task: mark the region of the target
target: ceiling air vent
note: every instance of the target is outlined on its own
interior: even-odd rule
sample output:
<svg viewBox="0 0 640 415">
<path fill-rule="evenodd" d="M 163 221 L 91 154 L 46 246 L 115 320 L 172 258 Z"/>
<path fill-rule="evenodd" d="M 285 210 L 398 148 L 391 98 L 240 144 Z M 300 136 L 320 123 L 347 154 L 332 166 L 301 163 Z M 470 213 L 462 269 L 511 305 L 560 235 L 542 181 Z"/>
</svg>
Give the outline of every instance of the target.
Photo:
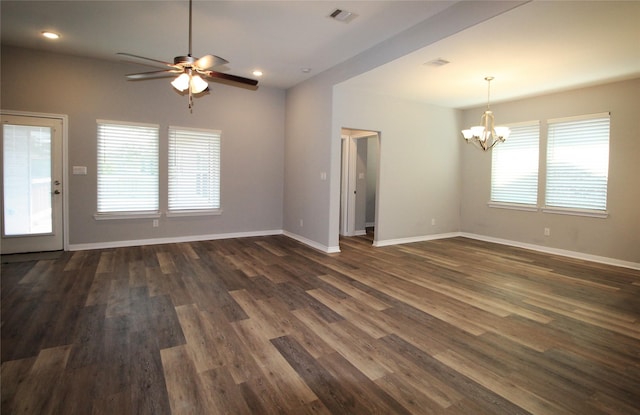
<svg viewBox="0 0 640 415">
<path fill-rule="evenodd" d="M 339 9 L 336 9 L 328 16 L 333 19 L 344 23 L 348 23 L 354 19 L 357 15 L 351 12 Z"/>
<path fill-rule="evenodd" d="M 439 58 L 432 60 L 425 63 L 423 64 L 427 66 L 438 67 L 443 66 L 450 63 L 450 61 L 448 61 L 442 58 Z"/>
</svg>

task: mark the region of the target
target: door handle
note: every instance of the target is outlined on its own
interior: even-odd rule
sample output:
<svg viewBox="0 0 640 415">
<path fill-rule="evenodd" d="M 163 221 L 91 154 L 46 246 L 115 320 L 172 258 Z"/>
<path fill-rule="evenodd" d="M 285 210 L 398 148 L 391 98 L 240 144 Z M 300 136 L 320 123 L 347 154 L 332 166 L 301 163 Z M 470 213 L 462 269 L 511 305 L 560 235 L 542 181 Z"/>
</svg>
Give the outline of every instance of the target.
<svg viewBox="0 0 640 415">
<path fill-rule="evenodd" d="M 56 189 L 53 193 L 56 195 L 60 194 L 61 192 L 60 191 Z"/>
</svg>

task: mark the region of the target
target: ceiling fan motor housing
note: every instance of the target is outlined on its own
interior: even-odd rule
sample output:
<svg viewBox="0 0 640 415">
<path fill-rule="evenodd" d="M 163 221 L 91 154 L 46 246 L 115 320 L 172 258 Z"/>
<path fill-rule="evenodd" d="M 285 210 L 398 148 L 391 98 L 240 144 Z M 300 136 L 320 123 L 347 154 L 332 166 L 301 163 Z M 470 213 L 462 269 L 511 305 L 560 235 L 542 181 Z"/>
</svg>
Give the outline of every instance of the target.
<svg viewBox="0 0 640 415">
<path fill-rule="evenodd" d="M 192 64 L 198 60 L 194 57 L 190 56 L 178 56 L 174 58 L 174 64 L 178 65 L 187 66 L 192 66 Z"/>
</svg>

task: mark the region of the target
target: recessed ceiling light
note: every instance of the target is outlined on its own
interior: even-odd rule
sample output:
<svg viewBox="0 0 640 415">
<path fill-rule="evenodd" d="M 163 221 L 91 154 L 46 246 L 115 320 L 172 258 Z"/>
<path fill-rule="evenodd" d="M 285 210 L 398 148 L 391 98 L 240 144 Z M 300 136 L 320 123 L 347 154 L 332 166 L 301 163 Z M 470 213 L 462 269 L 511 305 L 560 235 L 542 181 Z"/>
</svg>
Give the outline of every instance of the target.
<svg viewBox="0 0 640 415">
<path fill-rule="evenodd" d="M 254 76 L 259 77 L 263 75 L 263 72 L 260 70 L 255 70 L 252 72 Z"/>
<path fill-rule="evenodd" d="M 305 73 L 309 73 L 311 72 L 311 68 L 301 68 L 301 72 Z"/>
<path fill-rule="evenodd" d="M 48 31 L 44 31 L 40 34 L 42 34 L 42 36 L 48 39 L 59 39 L 60 37 L 60 35 L 54 32 Z"/>
</svg>

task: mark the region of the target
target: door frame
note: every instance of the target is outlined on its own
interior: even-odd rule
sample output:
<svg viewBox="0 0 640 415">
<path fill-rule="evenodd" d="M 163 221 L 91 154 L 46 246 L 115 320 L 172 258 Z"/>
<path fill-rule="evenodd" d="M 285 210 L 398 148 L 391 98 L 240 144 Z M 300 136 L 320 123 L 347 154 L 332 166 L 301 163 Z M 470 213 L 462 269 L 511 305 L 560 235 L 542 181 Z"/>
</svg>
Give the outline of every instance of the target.
<svg viewBox="0 0 640 415">
<path fill-rule="evenodd" d="M 357 140 L 372 137 L 376 137 L 378 144 L 378 149 L 376 162 L 378 169 L 376 180 L 375 211 L 375 218 L 374 227 L 377 227 L 378 223 L 379 180 L 380 176 L 379 168 L 380 164 L 380 132 L 372 130 L 344 128 L 341 129 L 342 160 L 341 161 L 341 183 L 340 216 L 340 230 L 339 234 L 343 236 L 356 236 L 355 223 L 356 210 L 355 205 L 355 191 L 357 179 L 356 165 L 357 151 Z"/>
<path fill-rule="evenodd" d="M 39 118 L 46 118 L 59 120 L 62 124 L 62 158 L 61 162 L 63 186 L 62 187 L 62 216 L 63 250 L 68 252 L 69 244 L 69 237 L 68 233 L 69 227 L 69 219 L 68 206 L 69 202 L 68 181 L 68 115 L 64 114 L 46 113 L 19 111 L 0 109 L 0 115 L 7 116 L 15 116 Z"/>
</svg>

